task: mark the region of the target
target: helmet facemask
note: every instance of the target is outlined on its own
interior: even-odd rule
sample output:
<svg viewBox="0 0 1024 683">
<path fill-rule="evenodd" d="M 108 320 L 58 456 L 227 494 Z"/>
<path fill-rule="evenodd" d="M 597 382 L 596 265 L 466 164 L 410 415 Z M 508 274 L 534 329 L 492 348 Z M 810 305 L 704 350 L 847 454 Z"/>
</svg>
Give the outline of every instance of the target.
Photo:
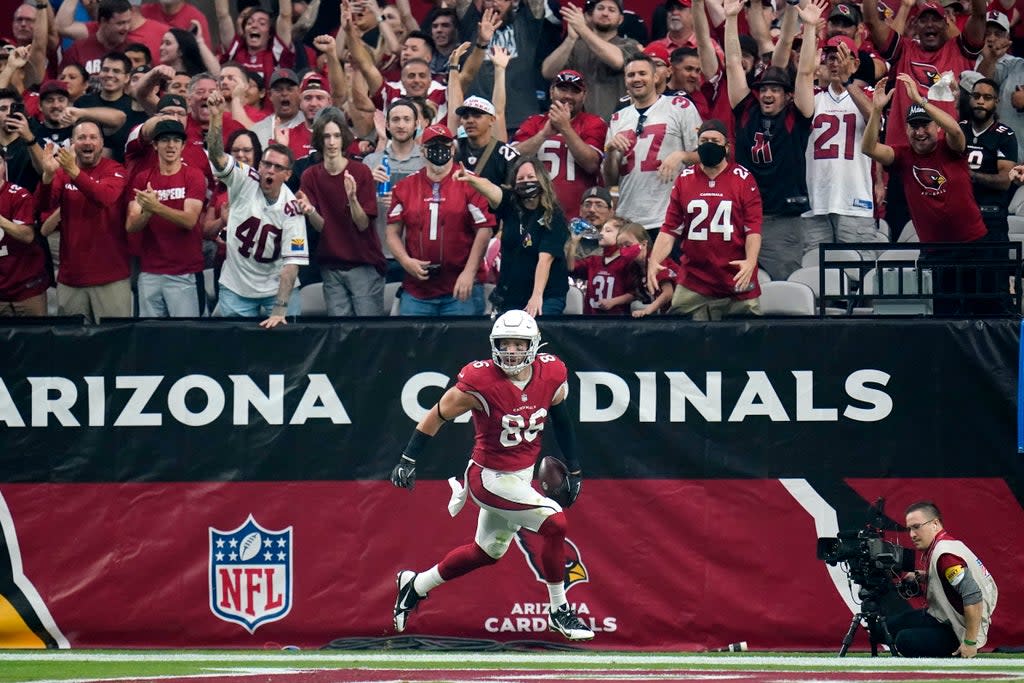
<svg viewBox="0 0 1024 683">
<path fill-rule="evenodd" d="M 515 375 L 531 365 L 535 359 L 540 345 L 540 333 L 533 318 L 523 311 L 512 310 L 505 313 L 495 321 L 490 336 L 493 363 L 508 375 Z M 503 350 L 499 347 L 502 340 L 518 340 L 527 342 L 525 350 Z"/>
</svg>

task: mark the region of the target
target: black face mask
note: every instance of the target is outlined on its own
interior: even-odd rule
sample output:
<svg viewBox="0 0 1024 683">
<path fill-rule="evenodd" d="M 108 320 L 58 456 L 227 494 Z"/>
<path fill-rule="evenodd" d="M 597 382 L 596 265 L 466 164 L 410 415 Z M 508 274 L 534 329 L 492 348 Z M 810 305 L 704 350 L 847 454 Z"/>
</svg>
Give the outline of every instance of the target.
<svg viewBox="0 0 1024 683">
<path fill-rule="evenodd" d="M 526 200 L 532 199 L 538 197 L 541 193 L 542 189 L 540 183 L 537 181 L 525 181 L 516 183 L 515 188 L 515 192 L 521 199 Z"/>
<path fill-rule="evenodd" d="M 701 164 L 710 167 L 716 166 L 726 157 L 726 147 L 717 143 L 709 141 L 698 144 L 697 151 Z"/>
<path fill-rule="evenodd" d="M 452 151 L 449 145 L 427 145 L 423 147 L 424 155 L 427 161 L 435 166 L 443 166 L 451 160 L 452 156 Z"/>
</svg>

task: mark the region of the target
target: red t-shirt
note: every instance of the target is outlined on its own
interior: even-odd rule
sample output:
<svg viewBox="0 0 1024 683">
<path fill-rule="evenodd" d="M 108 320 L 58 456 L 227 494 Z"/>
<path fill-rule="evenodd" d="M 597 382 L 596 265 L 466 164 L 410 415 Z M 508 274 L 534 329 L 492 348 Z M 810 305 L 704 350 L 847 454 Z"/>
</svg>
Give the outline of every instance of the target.
<svg viewBox="0 0 1024 683">
<path fill-rule="evenodd" d="M 452 295 L 455 283 L 466 264 L 478 230 L 495 226 L 494 215 L 488 210 L 486 200 L 467 183 L 454 180 L 450 174 L 439 183 L 435 183 L 426 176 L 426 168 L 397 182 L 394 188 L 387 223 L 401 223 L 404 227 L 404 245 L 410 257 L 441 265 L 440 270 L 425 282 L 406 275 L 403 281 L 403 289 L 417 299 L 429 299 Z"/>
<path fill-rule="evenodd" d="M 128 278 L 131 273 L 126 233 L 124 196 L 127 180 L 126 169 L 112 159 L 102 158 L 95 167 L 82 168 L 78 178 L 73 180 L 60 168 L 50 184 L 41 183 L 38 189 L 40 207 L 44 210 L 43 219 L 56 208 L 61 208 L 61 219 L 57 229 L 61 231 L 58 282 L 73 287 L 85 287 L 107 284 Z"/>
<path fill-rule="evenodd" d="M 925 97 L 930 87 L 936 83 L 945 72 L 951 71 L 958 81 L 961 71 L 973 69 L 981 47 L 968 45 L 963 34 L 946 41 L 940 49 L 933 52 L 925 50 L 915 41 L 902 39 L 897 33 L 893 32 L 889 45 L 882 50 L 882 56 L 893 65 L 889 72 L 891 79 L 895 79 L 896 74 L 907 73 L 918 83 L 920 93 Z M 905 122 L 907 110 L 911 103 L 904 86 L 896 82 L 889 110 L 889 124 L 886 130 L 886 144 L 892 146 L 908 144 Z M 958 97 L 948 102 L 931 100 L 932 104 L 936 105 L 958 120 L 957 103 Z M 954 82 L 953 95 L 958 95 Z"/>
<path fill-rule="evenodd" d="M 571 219 L 579 215 L 579 208 L 583 192 L 590 187 L 603 184 L 599 173 L 589 174 L 576 164 L 572 154 L 562 134 L 555 134 L 545 140 L 535 154 L 543 162 L 552 182 L 555 193 L 567 219 Z M 603 146 L 608 126 L 604 120 L 593 114 L 581 112 L 571 120 L 571 127 L 582 139 L 586 143 L 600 152 Z M 548 114 L 539 114 L 528 117 L 517 130 L 513 142 L 522 142 L 532 137 L 542 130 L 548 119 Z"/>
<path fill-rule="evenodd" d="M 95 33 L 91 33 L 88 37 L 74 41 L 68 49 L 63 51 L 60 65 L 60 69 L 69 64 L 77 64 L 81 66 L 91 75 L 99 74 L 103 56 L 109 53 L 111 49 L 104 46 L 97 40 Z"/>
<path fill-rule="evenodd" d="M 140 258 L 142 271 L 155 274 L 178 275 L 194 273 L 204 270 L 204 263 L 202 248 L 202 230 L 200 220 L 189 231 L 157 215 L 152 215 L 142 231 Z M 143 190 L 149 185 L 156 191 L 161 203 L 172 209 L 183 210 L 186 199 L 195 199 L 205 204 L 207 193 L 207 180 L 200 170 L 183 164 L 177 173 L 164 176 L 157 167 L 135 175 L 132 179 L 131 188 Z M 134 197 L 132 192 L 128 198 Z"/>
<path fill-rule="evenodd" d="M 312 140 L 312 132 L 305 122 L 301 122 L 295 126 L 287 129 L 288 137 L 288 141 L 287 145 L 292 152 L 296 160 L 306 156 L 313 151 Z"/>
<path fill-rule="evenodd" d="M 921 242 L 970 242 L 983 238 L 987 233 L 977 203 L 973 201 L 972 186 L 965 157 L 951 150 L 944 139 L 939 139 L 936 149 L 928 155 L 917 155 L 907 146 L 894 146 L 895 158 L 892 167 L 900 172 L 911 218 Z"/>
<path fill-rule="evenodd" d="M 168 14 L 163 11 L 163 5 L 158 2 L 141 5 L 139 9 L 142 16 L 157 23 L 191 32 L 191 20 L 199 21 L 201 33 L 207 45 L 211 44 L 211 36 L 206 16 L 197 8 L 188 2 L 184 3 L 176 14 Z M 154 58 L 158 58 L 158 53 L 153 53 Z"/>
<path fill-rule="evenodd" d="M 596 254 L 576 261 L 575 267 L 570 274 L 576 277 L 584 277 L 587 281 L 587 289 L 584 304 L 584 314 L 611 315 L 630 315 L 630 304 L 622 304 L 607 310 L 598 308 L 598 301 L 613 298 L 632 292 L 632 286 L 635 279 L 633 270 L 640 267 L 634 262 L 642 247 L 637 244 L 621 248 L 615 247 L 605 247 L 603 254 Z"/>
<path fill-rule="evenodd" d="M 0 231 L 0 301 L 14 302 L 24 300 L 42 293 L 50 286 L 50 279 L 46 266 L 45 255 L 41 244 L 36 241 L 25 243 L 15 239 L 5 232 Z M 0 188 L 0 214 L 13 222 L 25 225 L 34 224 L 36 205 L 35 198 L 25 189 L 13 183 L 4 183 Z"/>
<path fill-rule="evenodd" d="M 735 292 L 733 277 L 738 269 L 731 261 L 744 259 L 746 235 L 761 233 L 762 215 L 761 196 L 753 176 L 747 169 L 732 162 L 712 181 L 699 166 L 686 168 L 675 181 L 661 232 L 670 234 L 682 240 L 681 259 L 682 272 L 679 283 L 691 290 L 708 297 L 746 299 L 760 296 L 756 265 L 751 280 L 752 290 L 741 293 Z"/>
<path fill-rule="evenodd" d="M 377 210 L 376 186 L 369 168 L 360 162 L 349 161 L 343 173 L 333 176 L 328 173 L 322 162 L 310 167 L 301 176 L 301 190 L 325 220 L 316 252 L 316 260 L 322 266 L 328 268 L 350 267 L 357 265 L 372 265 L 382 276 L 386 271 L 386 263 L 377 231 L 374 227 Z M 369 218 L 368 229 L 359 230 L 352 220 L 349 200 L 344 188 L 344 172 L 350 173 L 356 182 L 358 203 Z"/>
<path fill-rule="evenodd" d="M 532 377 L 522 390 L 510 381 L 507 375 L 490 360 L 478 361 L 466 365 L 457 376 L 456 386 L 459 390 L 476 395 L 483 405 L 484 411 L 472 410 L 475 433 L 472 460 L 483 467 L 506 472 L 521 470 L 532 466 L 540 453 L 544 425 L 553 399 L 567 378 L 567 370 L 563 362 L 553 355 L 540 353 L 532 364 Z"/>
</svg>

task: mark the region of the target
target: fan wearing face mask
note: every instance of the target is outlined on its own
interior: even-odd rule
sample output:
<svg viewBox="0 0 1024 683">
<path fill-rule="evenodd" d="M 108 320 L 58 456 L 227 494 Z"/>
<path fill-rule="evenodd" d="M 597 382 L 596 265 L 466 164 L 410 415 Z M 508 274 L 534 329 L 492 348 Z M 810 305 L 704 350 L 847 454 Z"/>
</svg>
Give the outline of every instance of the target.
<svg viewBox="0 0 1024 683">
<path fill-rule="evenodd" d="M 501 266 L 493 303 L 498 311 L 521 309 L 533 316 L 560 315 L 565 307 L 568 285 L 568 271 L 565 254 L 565 246 L 568 236 L 566 220 L 544 167 L 534 157 L 518 157 L 509 170 L 509 185 L 500 187 L 483 177 L 464 170 L 457 171 L 455 177 L 470 185 L 486 198 L 492 211 L 501 224 Z"/>
</svg>

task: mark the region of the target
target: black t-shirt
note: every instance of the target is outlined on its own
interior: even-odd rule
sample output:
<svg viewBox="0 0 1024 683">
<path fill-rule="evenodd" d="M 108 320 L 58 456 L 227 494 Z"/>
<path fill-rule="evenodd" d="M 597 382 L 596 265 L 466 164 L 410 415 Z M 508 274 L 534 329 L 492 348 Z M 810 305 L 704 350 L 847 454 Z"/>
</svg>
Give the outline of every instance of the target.
<svg viewBox="0 0 1024 683">
<path fill-rule="evenodd" d="M 735 161 L 753 172 L 762 196 L 764 215 L 798 215 L 809 208 L 805 169 L 805 152 L 809 139 L 812 119 L 804 116 L 792 102 L 777 115 L 768 117 L 762 114 L 759 103 L 752 92 L 733 109 L 735 121 Z"/>
<path fill-rule="evenodd" d="M 499 292 L 503 299 L 501 308 L 505 310 L 525 308 L 533 291 L 536 266 L 541 252 L 550 253 L 554 258 L 544 292 L 544 298 L 564 296 L 568 289 L 568 271 L 564 249 L 569 234 L 563 213 L 556 207 L 551 217 L 550 227 L 541 224 L 544 210 L 540 207 L 529 211 L 522 211 L 518 200 L 511 190 L 503 190 L 501 204 L 493 211 L 502 224 L 501 247 L 501 265 L 498 287 Z"/>
<path fill-rule="evenodd" d="M 115 131 L 109 134 L 104 130 L 104 146 L 110 149 L 112 157 L 120 163 L 124 163 L 125 147 L 129 133 L 136 126 L 146 121 L 150 117 L 143 111 L 133 111 L 131 106 L 132 98 L 125 94 L 116 100 L 106 100 L 96 93 L 92 93 L 83 96 L 76 101 L 75 106 L 80 108 L 107 107 L 119 110 L 125 113 L 127 118 L 125 124 Z"/>
<path fill-rule="evenodd" d="M 502 185 L 508 182 L 508 169 L 520 154 L 514 147 L 499 141 L 495 145 L 483 168 L 478 168 L 478 164 L 487 147 L 473 147 L 468 138 L 459 138 L 457 146 L 456 161 L 463 163 L 466 169 L 486 178 L 496 185 Z"/>
<path fill-rule="evenodd" d="M 45 143 L 52 142 L 59 146 L 63 145 L 71 136 L 72 126 L 68 126 L 59 128 L 49 128 L 34 118 L 29 120 L 29 124 L 33 134 L 41 145 L 45 147 Z"/>
<path fill-rule="evenodd" d="M 7 180 L 24 188 L 31 192 L 34 192 L 40 180 L 40 176 L 32 164 L 28 145 L 19 137 L 6 146 L 0 143 L 0 153 L 6 158 L 7 170 Z"/>
</svg>

